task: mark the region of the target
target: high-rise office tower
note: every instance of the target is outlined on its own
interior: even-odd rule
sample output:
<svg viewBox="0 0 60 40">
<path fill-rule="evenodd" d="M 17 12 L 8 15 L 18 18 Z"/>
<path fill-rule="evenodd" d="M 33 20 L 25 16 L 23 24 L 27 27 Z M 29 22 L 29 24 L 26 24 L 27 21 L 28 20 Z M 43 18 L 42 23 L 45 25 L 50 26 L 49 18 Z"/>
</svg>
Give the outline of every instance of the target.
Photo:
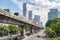
<svg viewBox="0 0 60 40">
<path fill-rule="evenodd" d="M 26 16 L 26 9 L 27 11 L 26 7 L 26 3 L 23 3 L 23 16 L 27 17 Z"/>
<path fill-rule="evenodd" d="M 52 19 L 53 18 L 58 18 L 58 9 L 50 9 L 50 12 L 48 12 L 48 20 Z"/>
<path fill-rule="evenodd" d="M 60 10 L 58 13 L 58 18 L 60 18 Z"/>
<path fill-rule="evenodd" d="M 36 22 L 37 22 L 38 25 L 40 25 L 40 15 L 34 15 L 34 19 L 32 19 Z"/>
<path fill-rule="evenodd" d="M 40 15 L 34 15 L 34 19 L 33 20 L 37 22 L 41 21 L 40 20 Z"/>
<path fill-rule="evenodd" d="M 28 16 L 29 19 L 32 20 L 32 11 L 29 11 Z"/>
</svg>

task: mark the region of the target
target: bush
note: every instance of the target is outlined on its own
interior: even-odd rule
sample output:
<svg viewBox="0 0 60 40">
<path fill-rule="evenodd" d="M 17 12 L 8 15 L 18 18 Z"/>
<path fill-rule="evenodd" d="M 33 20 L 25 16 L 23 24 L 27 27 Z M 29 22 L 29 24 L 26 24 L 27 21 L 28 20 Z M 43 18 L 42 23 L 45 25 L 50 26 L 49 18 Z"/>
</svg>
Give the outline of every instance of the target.
<svg viewBox="0 0 60 40">
<path fill-rule="evenodd" d="M 8 25 L 2 25 L 0 28 L 0 36 L 4 36 L 8 35 L 8 31 L 10 34 L 15 34 L 22 29 L 20 27 L 16 27 L 15 25 L 6 26 Z"/>
<path fill-rule="evenodd" d="M 45 32 L 47 33 L 48 37 L 54 37 L 54 33 L 55 33 L 51 28 L 47 28 Z"/>
<path fill-rule="evenodd" d="M 60 40 L 60 37 L 56 37 L 58 38 L 49 38 L 49 40 Z"/>
<path fill-rule="evenodd" d="M 14 26 L 16 25 L 10 25 L 9 28 L 11 33 L 17 33 L 20 29 L 21 28 Z"/>
<path fill-rule="evenodd" d="M 8 35 L 9 30 L 10 31 L 8 26 L 7 25 L 3 25 L 3 27 L 4 35 Z"/>
<path fill-rule="evenodd" d="M 4 27 L 0 26 L 0 35 L 2 38 L 3 34 L 3 28 Z"/>
<path fill-rule="evenodd" d="M 26 31 L 29 31 L 30 29 L 30 27 L 26 27 Z"/>
<path fill-rule="evenodd" d="M 0 27 L 0 32 L 4 31 L 3 30 L 3 27 Z"/>
<path fill-rule="evenodd" d="M 8 26 L 4 25 L 3 28 L 4 31 L 9 32 L 10 31 Z"/>
</svg>

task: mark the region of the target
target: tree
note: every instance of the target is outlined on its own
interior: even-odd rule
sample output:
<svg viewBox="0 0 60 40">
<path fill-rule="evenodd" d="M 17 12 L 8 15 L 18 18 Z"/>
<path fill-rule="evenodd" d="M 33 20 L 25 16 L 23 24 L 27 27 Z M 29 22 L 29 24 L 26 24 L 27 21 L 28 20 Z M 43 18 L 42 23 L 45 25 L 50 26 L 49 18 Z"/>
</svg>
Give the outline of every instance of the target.
<svg viewBox="0 0 60 40">
<path fill-rule="evenodd" d="M 47 21 L 46 26 L 47 27 L 51 26 L 51 24 L 54 24 L 58 22 L 58 20 L 60 20 L 59 18 L 54 18 L 52 19 Z"/>
<path fill-rule="evenodd" d="M 28 25 L 26 28 L 26 31 L 29 31 L 30 29 L 30 27 Z"/>
<path fill-rule="evenodd" d="M 10 25 L 9 28 L 11 33 L 16 33 L 21 29 L 18 27 L 15 26 L 17 25 Z"/>
<path fill-rule="evenodd" d="M 59 34 L 60 36 L 60 19 L 56 18 L 49 20 L 46 24 L 47 29 L 46 30 L 47 35 L 50 36 L 56 35 L 54 37 L 58 36 Z M 52 32 L 53 30 L 54 32 L 55 33 Z M 51 32 L 51 30 L 52 30 L 52 31 Z M 47 32 L 48 32 L 49 33 L 47 33 Z M 53 34 L 54 35 L 52 35 L 52 34 Z"/>
<path fill-rule="evenodd" d="M 3 31 L 3 27 L 0 26 L 0 32 L 2 32 Z"/>
<path fill-rule="evenodd" d="M 0 26 L 0 35 L 2 38 L 3 34 L 3 28 L 4 27 Z"/>
<path fill-rule="evenodd" d="M 54 35 L 55 31 L 50 28 L 47 28 L 45 32 L 46 32 L 46 34 L 50 37 L 56 37 Z"/>
<path fill-rule="evenodd" d="M 8 35 L 9 30 L 10 31 L 8 26 L 6 25 L 1 26 L 3 27 L 4 35 Z"/>
<path fill-rule="evenodd" d="M 3 29 L 4 31 L 9 32 L 10 31 L 8 26 L 4 25 L 3 24 Z"/>
</svg>

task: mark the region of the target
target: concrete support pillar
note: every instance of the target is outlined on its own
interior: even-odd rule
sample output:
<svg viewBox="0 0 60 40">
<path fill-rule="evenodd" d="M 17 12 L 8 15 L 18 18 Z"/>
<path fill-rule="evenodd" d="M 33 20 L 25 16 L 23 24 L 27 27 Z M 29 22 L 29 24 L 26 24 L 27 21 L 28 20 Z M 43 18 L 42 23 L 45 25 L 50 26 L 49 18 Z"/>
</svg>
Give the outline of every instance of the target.
<svg viewBox="0 0 60 40">
<path fill-rule="evenodd" d="M 35 27 L 35 33 L 37 33 L 37 27 Z"/>
<path fill-rule="evenodd" d="M 25 26 L 21 26 L 21 36 L 25 37 Z"/>
<path fill-rule="evenodd" d="M 35 32 L 35 26 L 34 28 L 34 34 Z"/>
<path fill-rule="evenodd" d="M 38 31 L 40 31 L 40 27 L 38 27 Z"/>
<path fill-rule="evenodd" d="M 39 32 L 39 27 L 37 27 L 37 32 Z"/>
<path fill-rule="evenodd" d="M 33 33 L 33 27 L 29 27 L 32 29 L 30 29 L 30 33 Z"/>
<path fill-rule="evenodd" d="M 33 28 L 33 34 L 35 31 L 34 26 Z"/>
</svg>

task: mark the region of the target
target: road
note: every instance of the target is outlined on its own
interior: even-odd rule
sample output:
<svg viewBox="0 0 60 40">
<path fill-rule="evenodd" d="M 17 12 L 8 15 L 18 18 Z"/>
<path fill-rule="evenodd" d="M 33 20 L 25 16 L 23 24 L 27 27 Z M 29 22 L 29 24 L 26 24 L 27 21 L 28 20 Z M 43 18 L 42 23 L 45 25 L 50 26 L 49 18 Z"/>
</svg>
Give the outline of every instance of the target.
<svg viewBox="0 0 60 40">
<path fill-rule="evenodd" d="M 8 36 L 0 37 L 0 40 L 9 40 L 9 37 L 12 39 L 13 39 L 18 36 L 17 35 L 16 33 L 15 35 L 11 35 L 11 37 L 9 36 Z M 25 34 L 29 33 L 31 31 L 27 31 Z M 19 36 L 20 34 L 21 33 L 18 34 Z"/>
<path fill-rule="evenodd" d="M 24 40 L 47 40 L 46 35 L 44 32 L 44 30 L 41 30 L 39 33 L 35 34 L 30 37 Z"/>
<path fill-rule="evenodd" d="M 44 30 L 41 30 L 39 33 L 31 35 L 31 36 L 24 40 L 47 40 L 46 36 L 45 38 L 46 33 L 45 35 Z M 0 40 L 7 40 L 10 38 L 7 39 L 7 35 L 6 37 L 0 38 Z M 18 35 L 16 35 L 11 36 L 14 37 Z M 26 33 L 28 33 L 27 31 Z"/>
</svg>

